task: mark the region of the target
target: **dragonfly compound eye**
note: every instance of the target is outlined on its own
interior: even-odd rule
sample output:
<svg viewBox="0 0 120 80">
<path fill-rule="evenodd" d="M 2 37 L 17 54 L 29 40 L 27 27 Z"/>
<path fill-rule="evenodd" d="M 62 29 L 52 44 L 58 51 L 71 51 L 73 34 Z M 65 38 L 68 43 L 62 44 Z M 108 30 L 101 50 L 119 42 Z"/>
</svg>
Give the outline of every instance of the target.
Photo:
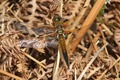
<svg viewBox="0 0 120 80">
<path fill-rule="evenodd" d="M 53 22 L 54 20 L 56 22 L 61 20 L 62 18 L 59 16 L 54 16 L 53 18 Z"/>
</svg>

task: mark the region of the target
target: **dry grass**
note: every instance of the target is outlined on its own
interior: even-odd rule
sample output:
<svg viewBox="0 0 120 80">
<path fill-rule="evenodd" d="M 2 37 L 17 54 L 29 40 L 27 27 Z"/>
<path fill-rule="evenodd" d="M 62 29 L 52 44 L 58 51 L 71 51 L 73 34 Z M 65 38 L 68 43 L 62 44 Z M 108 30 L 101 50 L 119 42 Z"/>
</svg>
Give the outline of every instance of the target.
<svg viewBox="0 0 120 80">
<path fill-rule="evenodd" d="M 120 0 L 111 0 L 111 2 L 107 4 L 104 4 L 105 0 L 97 0 L 96 3 L 91 0 L 54 0 L 56 1 L 50 0 L 1 0 L 0 3 L 0 80 L 53 80 L 68 80 L 120 80 L 120 25 Z M 55 26 L 53 26 L 52 18 L 56 14 L 62 16 L 63 20 L 67 20 L 62 24 L 67 27 L 65 27 L 65 32 L 70 31 L 66 40 L 67 48 L 69 57 L 70 65 L 69 69 L 66 68 L 62 61 L 60 61 L 55 70 L 54 73 L 53 68 L 57 55 L 57 51 L 59 53 L 57 45 L 58 45 L 55 33 Z M 59 54 L 57 59 L 60 58 Z"/>
</svg>

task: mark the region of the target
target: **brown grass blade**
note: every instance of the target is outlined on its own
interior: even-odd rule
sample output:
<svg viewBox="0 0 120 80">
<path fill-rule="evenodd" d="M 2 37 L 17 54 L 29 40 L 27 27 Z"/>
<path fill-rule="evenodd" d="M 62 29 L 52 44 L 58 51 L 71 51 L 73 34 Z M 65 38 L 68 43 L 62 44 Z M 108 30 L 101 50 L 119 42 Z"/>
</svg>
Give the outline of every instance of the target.
<svg viewBox="0 0 120 80">
<path fill-rule="evenodd" d="M 81 39 L 86 33 L 87 31 L 90 27 L 98 14 L 104 4 L 104 2 L 107 0 L 97 0 L 97 1 L 90 12 L 86 19 L 82 25 L 82 28 L 79 30 L 77 36 L 76 34 L 76 39 L 74 40 L 73 41 L 71 45 L 72 47 L 72 52 L 74 52 Z"/>
<path fill-rule="evenodd" d="M 0 69 L 0 73 L 4 74 L 11 77 L 16 79 L 17 80 L 26 80 L 24 79 L 19 77 L 12 74 Z"/>
</svg>

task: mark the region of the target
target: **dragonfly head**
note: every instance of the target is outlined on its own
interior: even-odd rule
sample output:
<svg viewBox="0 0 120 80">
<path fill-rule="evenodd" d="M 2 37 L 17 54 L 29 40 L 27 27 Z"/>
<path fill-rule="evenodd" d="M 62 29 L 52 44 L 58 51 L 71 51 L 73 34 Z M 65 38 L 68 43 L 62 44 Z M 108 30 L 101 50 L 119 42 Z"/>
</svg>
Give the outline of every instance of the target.
<svg viewBox="0 0 120 80">
<path fill-rule="evenodd" d="M 57 28 L 58 30 L 58 27 L 61 27 L 63 22 L 62 18 L 58 15 L 55 15 L 52 20 L 53 22 L 53 26 Z"/>
<path fill-rule="evenodd" d="M 59 15 L 55 15 L 53 18 L 53 22 L 58 22 L 62 20 L 62 19 Z"/>
</svg>

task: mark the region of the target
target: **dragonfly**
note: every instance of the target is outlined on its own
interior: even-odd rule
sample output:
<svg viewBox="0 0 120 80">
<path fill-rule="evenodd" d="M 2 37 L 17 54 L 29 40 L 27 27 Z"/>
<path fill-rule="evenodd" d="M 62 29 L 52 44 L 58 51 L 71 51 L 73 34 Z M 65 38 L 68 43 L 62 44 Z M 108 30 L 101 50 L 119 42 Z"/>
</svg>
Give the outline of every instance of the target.
<svg viewBox="0 0 120 80">
<path fill-rule="evenodd" d="M 54 35 L 55 36 L 56 34 L 57 38 L 58 42 L 57 40 L 58 44 L 58 49 L 60 52 L 60 57 L 64 64 L 69 68 L 68 51 L 67 53 L 66 45 L 65 36 L 66 38 L 65 33 L 67 33 L 67 31 L 65 32 L 63 28 L 65 25 L 66 24 L 63 24 L 65 20 L 63 20 L 63 18 L 58 15 L 54 15 L 53 20 L 52 18 L 53 24 L 52 29 L 56 30 L 56 31 L 51 33 L 51 32 L 46 35 L 47 36 Z M 49 46 L 51 46 L 47 43 L 43 44 L 44 42 L 36 40 L 23 40 L 19 42 L 18 45 L 22 47 L 29 47 L 37 49 L 38 48 L 42 48 L 44 46 L 44 48 L 47 47 L 46 44 Z M 43 32 L 41 30 L 43 29 L 37 29 L 35 30 L 38 31 L 37 33 Z M 55 45 L 53 43 L 50 44 Z M 25 28 L 21 28 L 23 29 Z M 24 31 L 26 30 L 22 30 Z M 48 30 L 47 32 L 49 32 Z M 69 30 L 68 32 L 70 32 Z M 43 45 L 41 45 L 42 43 Z"/>
<path fill-rule="evenodd" d="M 60 52 L 60 57 L 64 64 L 69 68 L 69 62 L 68 57 L 68 53 L 66 48 L 65 37 L 63 26 L 63 22 L 62 18 L 58 15 L 55 15 L 53 18 L 53 25 L 56 29 L 57 38 L 58 42 L 58 49 Z"/>
</svg>

